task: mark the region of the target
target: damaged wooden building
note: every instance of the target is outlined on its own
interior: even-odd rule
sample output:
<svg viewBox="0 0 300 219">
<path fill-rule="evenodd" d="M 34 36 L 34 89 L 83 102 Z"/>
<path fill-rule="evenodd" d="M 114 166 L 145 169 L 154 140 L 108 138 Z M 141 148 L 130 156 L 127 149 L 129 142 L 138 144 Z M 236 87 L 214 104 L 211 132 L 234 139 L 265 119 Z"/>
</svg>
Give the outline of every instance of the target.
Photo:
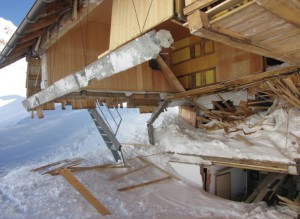
<svg viewBox="0 0 300 219">
<path fill-rule="evenodd" d="M 154 145 L 153 123 L 162 111 L 170 105 L 180 105 L 179 115 L 193 126 L 207 130 L 222 129 L 227 133 L 234 131 L 234 121 L 241 120 L 257 112 L 270 110 L 277 98 L 281 98 L 300 110 L 299 72 L 300 62 L 300 2 L 292 0 L 129 0 L 37 0 L 1 53 L 0 60 L 0 69 L 25 57 L 28 63 L 26 84 L 27 90 L 27 99 L 23 101 L 25 109 L 32 112 L 36 111 L 39 118 L 43 118 L 43 110 L 55 110 L 55 103 L 60 103 L 63 110 L 68 103 L 74 109 L 88 109 L 96 125 L 102 127 L 100 132 L 109 132 L 96 110 L 97 103 L 105 103 L 109 108 L 120 107 L 126 102 L 128 108 L 139 108 L 141 113 L 153 113 L 148 122 L 149 140 Z M 265 185 L 261 190 L 272 193 L 286 177 L 277 177 L 276 173 L 300 175 L 299 158 L 294 158 L 292 163 L 283 163 L 245 159 L 231 159 L 222 157 L 222 153 L 214 156 L 201 156 L 205 160 L 212 161 L 210 166 L 202 165 L 201 171 L 206 187 L 208 176 L 218 178 L 220 183 L 215 185 L 216 194 L 230 199 L 231 195 L 223 185 L 230 186 L 233 179 L 226 173 L 235 172 L 230 168 L 239 168 L 240 176 L 247 172 L 250 181 L 256 179 L 258 184 L 264 181 L 260 176 L 269 175 L 269 183 L 275 183 L 271 189 Z M 112 150 L 115 160 L 121 159 L 120 144 L 111 133 L 107 135 L 108 147 L 118 149 Z M 260 195 L 259 189 L 247 200 L 250 202 Z M 241 98 L 232 98 L 236 93 L 243 94 Z M 244 136 L 239 135 L 240 140 L 248 143 Z M 212 121 L 220 121 L 211 126 L 206 126 Z M 226 167 L 213 169 L 214 166 Z"/>
</svg>

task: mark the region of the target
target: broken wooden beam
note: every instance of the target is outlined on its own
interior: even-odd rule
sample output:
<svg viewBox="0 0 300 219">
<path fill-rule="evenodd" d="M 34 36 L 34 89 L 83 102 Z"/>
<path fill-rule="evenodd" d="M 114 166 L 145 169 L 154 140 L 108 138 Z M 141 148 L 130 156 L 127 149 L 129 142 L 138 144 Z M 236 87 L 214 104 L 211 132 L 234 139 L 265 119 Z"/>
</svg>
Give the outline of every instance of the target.
<svg viewBox="0 0 300 219">
<path fill-rule="evenodd" d="M 79 180 L 74 176 L 70 170 L 65 168 L 66 169 L 61 170 L 60 173 L 66 180 L 70 185 L 74 187 L 86 200 L 87 201 L 103 216 L 111 214 L 109 210 L 99 201 L 97 199 Z"/>
</svg>

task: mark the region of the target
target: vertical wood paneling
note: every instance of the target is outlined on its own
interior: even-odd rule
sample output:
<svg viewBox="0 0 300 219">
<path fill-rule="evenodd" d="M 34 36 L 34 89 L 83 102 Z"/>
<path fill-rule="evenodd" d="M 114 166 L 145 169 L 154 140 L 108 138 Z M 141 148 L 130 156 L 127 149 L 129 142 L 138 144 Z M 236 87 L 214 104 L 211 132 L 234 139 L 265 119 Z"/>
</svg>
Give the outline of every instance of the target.
<svg viewBox="0 0 300 219">
<path fill-rule="evenodd" d="M 233 79 L 249 75 L 250 74 L 255 74 L 263 71 L 263 60 L 262 56 L 247 52 L 219 43 L 215 43 L 216 47 L 217 64 L 216 71 L 216 78 L 217 82 Z"/>
<path fill-rule="evenodd" d="M 168 19 L 174 16 L 174 9 L 173 0 L 163 0 L 165 1 L 157 0 L 113 0 L 112 17 L 112 21 L 110 39 L 110 44 L 109 48 L 112 50 L 127 42 L 141 34 L 141 32 L 145 32 L 150 29 Z"/>
</svg>

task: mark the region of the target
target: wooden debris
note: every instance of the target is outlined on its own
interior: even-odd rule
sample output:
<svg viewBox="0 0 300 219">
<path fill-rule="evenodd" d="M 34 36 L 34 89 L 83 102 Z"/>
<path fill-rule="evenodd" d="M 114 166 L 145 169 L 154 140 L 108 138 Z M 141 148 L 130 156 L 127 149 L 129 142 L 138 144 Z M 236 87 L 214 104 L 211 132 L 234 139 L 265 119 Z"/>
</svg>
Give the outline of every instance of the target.
<svg viewBox="0 0 300 219">
<path fill-rule="evenodd" d="M 65 168 L 66 169 L 61 170 L 60 173 L 66 180 L 71 185 L 90 203 L 101 215 L 106 216 L 104 215 L 109 215 L 111 214 L 108 209 L 106 209 L 104 205 L 99 201 L 97 199 L 79 180 L 75 177 L 69 169 Z"/>
<path fill-rule="evenodd" d="M 254 146 L 254 144 L 250 141 L 241 135 L 240 134 L 236 134 L 235 137 L 236 139 L 242 141 L 249 146 Z"/>
<path fill-rule="evenodd" d="M 108 179 L 112 181 L 123 177 L 136 172 L 139 171 L 140 171 L 148 167 L 153 166 L 149 164 L 146 165 L 142 166 L 138 168 L 132 170 L 121 174 L 110 177 L 110 178 Z"/>
<path fill-rule="evenodd" d="M 262 200 L 268 196 L 269 199 L 274 193 L 275 193 L 282 182 L 287 176 L 288 175 L 283 174 L 273 173 L 269 173 L 258 186 L 245 201 L 247 203 L 254 203 L 262 201 Z"/>
<path fill-rule="evenodd" d="M 170 176 L 168 176 L 166 177 L 155 180 L 143 183 L 130 186 L 118 189 L 118 191 L 122 192 L 125 191 L 131 190 L 137 188 L 146 186 L 156 183 L 171 179 L 173 178 Z"/>
</svg>

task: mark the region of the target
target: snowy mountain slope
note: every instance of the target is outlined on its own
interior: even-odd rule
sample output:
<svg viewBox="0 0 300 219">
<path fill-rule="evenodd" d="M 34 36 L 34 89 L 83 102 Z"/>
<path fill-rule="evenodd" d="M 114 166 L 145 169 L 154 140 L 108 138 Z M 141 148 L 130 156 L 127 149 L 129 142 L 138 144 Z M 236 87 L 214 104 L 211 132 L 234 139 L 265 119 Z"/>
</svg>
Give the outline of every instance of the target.
<svg viewBox="0 0 300 219">
<path fill-rule="evenodd" d="M 3 96 L 11 95 L 12 94 L 21 96 L 25 96 L 25 89 L 26 67 L 26 63 L 25 59 L 23 59 L 11 65 L 7 66 L 6 68 L 0 69 L 0 97 Z M 0 51 L 3 51 L 2 50 L 16 29 L 16 28 L 13 23 L 4 19 L 0 17 Z"/>
</svg>

